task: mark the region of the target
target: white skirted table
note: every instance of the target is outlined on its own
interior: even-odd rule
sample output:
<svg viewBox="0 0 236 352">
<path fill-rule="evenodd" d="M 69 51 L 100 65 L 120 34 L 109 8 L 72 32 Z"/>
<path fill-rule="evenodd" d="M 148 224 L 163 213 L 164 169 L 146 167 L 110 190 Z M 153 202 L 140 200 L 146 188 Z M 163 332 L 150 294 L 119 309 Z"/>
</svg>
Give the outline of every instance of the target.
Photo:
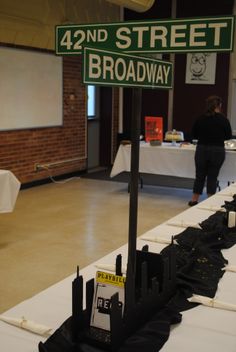
<svg viewBox="0 0 236 352">
<path fill-rule="evenodd" d="M 195 169 L 194 160 L 195 146 L 193 145 L 179 146 L 181 145 L 174 146 L 170 143 L 164 143 L 160 146 L 150 146 L 150 143 L 140 142 L 140 151 L 139 172 L 160 175 L 164 175 L 195 179 Z M 128 172 L 130 171 L 130 167 L 131 145 L 120 145 L 111 172 L 110 176 L 113 177 L 124 171 Z M 233 182 L 236 178 L 236 151 L 226 150 L 226 158 L 219 174 L 218 180 L 224 182 Z"/>
<path fill-rule="evenodd" d="M 11 171 L 7 170 L 0 170 L 0 213 L 4 213 L 11 212 L 13 211 L 18 194 L 21 184 L 19 181 Z"/>
<path fill-rule="evenodd" d="M 183 316 L 181 323 L 171 329 L 170 337 L 160 351 L 167 352 L 179 351 L 184 352 L 197 352 L 201 351 L 214 352 L 220 352 L 224 351 L 231 352 L 236 352 L 236 312 L 200 305 L 197 307 L 181 313 Z M 5 312 L 4 316 L 19 318 L 24 317 L 37 323 L 45 325 L 55 330 L 71 315 L 71 308 L 72 302 L 71 298 L 72 282 L 76 275 L 74 274 L 34 296 L 26 300 Z M 140 249 L 147 243 L 151 252 L 159 253 L 167 244 L 171 237 L 183 231 L 185 226 L 193 226 L 206 219 L 211 215 L 223 204 L 225 200 L 232 200 L 232 195 L 236 193 L 236 185 L 232 184 L 214 196 L 209 198 L 195 206 L 190 208 L 169 220 L 147 232 L 138 238 L 137 243 L 137 248 Z M 38 343 L 45 340 L 45 338 L 30 332 L 5 323 L 0 320 L 0 350 L 6 352 L 38 352 Z M 108 270 L 107 268 L 114 266 L 115 260 L 117 254 L 122 254 L 124 267 L 126 266 L 127 258 L 127 245 L 125 245 L 81 270 L 81 273 L 84 278 L 84 282 L 95 276 L 97 270 Z M 219 300 L 232 304 L 236 306 L 236 272 L 226 271 L 219 283 L 216 298 Z M 222 251 L 223 255 L 233 267 L 236 265 L 236 245 Z"/>
</svg>

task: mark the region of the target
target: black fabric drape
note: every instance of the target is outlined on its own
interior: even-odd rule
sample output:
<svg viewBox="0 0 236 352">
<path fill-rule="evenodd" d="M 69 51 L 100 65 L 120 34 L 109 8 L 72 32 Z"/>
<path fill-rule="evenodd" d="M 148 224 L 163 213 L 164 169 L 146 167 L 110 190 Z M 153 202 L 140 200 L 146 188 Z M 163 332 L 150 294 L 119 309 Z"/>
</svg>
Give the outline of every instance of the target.
<svg viewBox="0 0 236 352">
<path fill-rule="evenodd" d="M 221 250 L 231 247 L 236 244 L 236 228 L 228 228 L 227 225 L 227 211 L 236 211 L 236 194 L 231 202 L 226 201 L 223 207 L 226 209 L 226 213 L 219 211 L 200 223 L 201 229 L 188 227 L 183 232 L 173 237 L 176 241 L 177 267 L 177 291 L 175 295 L 162 310 L 154 314 L 152 318 L 145 325 L 124 342 L 118 352 L 158 352 L 169 338 L 170 330 L 170 326 L 181 322 L 181 312 L 194 307 L 199 304 L 188 302 L 187 298 L 192 296 L 192 294 L 197 294 L 213 298 L 217 290 L 219 280 L 223 276 L 224 272 L 223 267 L 227 264 L 227 260 L 222 255 Z M 71 319 L 69 318 L 44 344 L 40 343 L 39 352 L 104 352 L 104 350 L 97 347 L 91 346 L 84 342 L 74 344 L 71 335 Z M 161 252 L 163 256 L 168 255 L 171 246 L 167 246 Z"/>
</svg>

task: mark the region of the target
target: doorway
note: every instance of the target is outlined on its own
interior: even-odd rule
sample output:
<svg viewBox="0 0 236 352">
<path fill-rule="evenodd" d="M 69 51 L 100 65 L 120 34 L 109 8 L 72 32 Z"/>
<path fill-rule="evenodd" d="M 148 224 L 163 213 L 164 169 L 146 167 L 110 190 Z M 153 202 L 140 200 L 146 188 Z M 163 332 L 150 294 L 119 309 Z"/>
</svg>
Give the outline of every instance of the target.
<svg viewBox="0 0 236 352">
<path fill-rule="evenodd" d="M 87 162 L 87 169 L 91 171 L 101 167 L 107 167 L 111 165 L 112 135 L 112 88 L 108 87 L 101 87 L 89 85 L 87 87 L 87 153 L 88 157 Z"/>
<path fill-rule="evenodd" d="M 93 85 L 88 85 L 87 88 L 87 150 L 87 166 L 88 170 L 90 170 L 99 167 L 99 145 L 100 129 L 100 125 L 99 102 L 99 89 Z"/>
</svg>

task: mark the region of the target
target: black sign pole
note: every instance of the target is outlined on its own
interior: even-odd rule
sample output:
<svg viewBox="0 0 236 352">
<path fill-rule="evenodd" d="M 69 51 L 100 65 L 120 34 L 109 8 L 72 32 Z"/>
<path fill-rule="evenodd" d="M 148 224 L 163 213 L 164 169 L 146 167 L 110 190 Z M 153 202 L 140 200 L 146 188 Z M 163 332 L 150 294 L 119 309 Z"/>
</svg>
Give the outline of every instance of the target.
<svg viewBox="0 0 236 352">
<path fill-rule="evenodd" d="M 128 251 L 128 262 L 127 269 L 126 290 L 126 294 L 125 301 L 126 311 L 130 311 L 135 303 L 135 286 L 136 264 L 136 253 L 137 231 L 138 196 L 139 174 L 139 159 L 140 137 L 141 115 L 142 92 L 142 88 L 133 88 L 132 95 L 132 110 L 131 133 L 131 161 L 130 184 L 130 193 L 129 216 L 129 228 Z"/>
</svg>

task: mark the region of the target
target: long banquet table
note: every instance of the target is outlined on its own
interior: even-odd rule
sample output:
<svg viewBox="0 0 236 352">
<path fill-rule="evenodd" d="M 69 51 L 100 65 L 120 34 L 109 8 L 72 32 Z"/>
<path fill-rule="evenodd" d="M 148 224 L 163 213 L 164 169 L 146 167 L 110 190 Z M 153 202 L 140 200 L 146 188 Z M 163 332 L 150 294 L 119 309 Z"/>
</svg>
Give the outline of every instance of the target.
<svg viewBox="0 0 236 352">
<path fill-rule="evenodd" d="M 180 324 L 171 328 L 170 337 L 160 351 L 167 352 L 180 351 L 183 352 L 197 352 L 201 351 L 214 352 L 220 352 L 224 351 L 231 352 L 236 352 L 236 312 L 199 305 L 195 308 L 182 312 L 183 318 Z M 71 315 L 71 285 L 75 275 L 71 275 L 63 280 L 36 295 L 31 298 L 26 300 L 5 312 L 4 315 L 14 317 L 24 317 L 39 323 L 47 325 L 55 330 Z M 169 220 L 145 233 L 137 239 L 137 248 L 140 249 L 147 243 L 150 251 L 158 253 L 167 245 L 150 241 L 157 236 L 168 239 L 184 230 L 183 227 L 173 226 L 173 223 L 199 223 L 213 214 L 215 207 L 220 207 L 227 200 L 232 200 L 232 195 L 236 193 L 236 185 L 233 184 L 195 206 L 188 209 Z M 45 341 L 45 338 L 7 324 L 0 321 L 0 349 L 4 352 L 38 352 L 38 341 Z M 220 280 L 215 297 L 222 301 L 236 305 L 236 273 L 227 271 Z M 121 253 L 125 264 L 127 260 L 127 245 L 125 245 L 81 270 L 81 273 L 86 281 L 90 278 L 95 276 L 98 265 L 110 264 L 114 264 L 116 255 Z M 222 250 L 223 256 L 227 259 L 230 265 L 236 265 L 236 246 Z M 147 236 L 150 240 L 146 240 Z"/>
<path fill-rule="evenodd" d="M 13 211 L 18 194 L 21 185 L 19 181 L 11 171 L 7 170 L 0 170 L 0 213 L 4 213 Z"/>
<path fill-rule="evenodd" d="M 139 172 L 152 174 L 172 176 L 195 179 L 195 168 L 194 161 L 195 145 L 178 145 L 174 146 L 170 143 L 164 143 L 160 146 L 150 146 L 150 143 L 140 142 L 140 149 Z M 121 145 L 119 147 L 110 176 L 113 177 L 124 171 L 130 172 L 130 167 L 131 145 Z M 236 152 L 231 150 L 226 150 L 226 158 L 219 174 L 218 180 L 226 183 L 234 181 L 236 177 Z"/>
</svg>

